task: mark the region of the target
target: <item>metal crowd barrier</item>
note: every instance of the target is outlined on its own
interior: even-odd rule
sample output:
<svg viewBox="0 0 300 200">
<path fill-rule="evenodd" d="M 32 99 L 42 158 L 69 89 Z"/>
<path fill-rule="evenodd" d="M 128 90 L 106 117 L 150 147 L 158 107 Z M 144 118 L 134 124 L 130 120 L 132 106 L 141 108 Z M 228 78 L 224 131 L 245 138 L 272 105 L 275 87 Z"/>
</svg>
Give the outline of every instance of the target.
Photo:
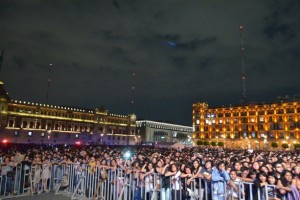
<svg viewBox="0 0 300 200">
<path fill-rule="evenodd" d="M 35 166 L 19 165 L 15 167 L 13 172 L 6 173 L 2 170 L 0 178 L 0 199 L 4 199 L 14 197 L 19 197 L 27 195 L 34 195 L 44 192 L 55 191 L 55 194 L 63 194 L 68 196 L 72 199 L 115 200 L 213 200 L 217 199 L 232 200 L 254 200 L 256 194 L 259 200 L 267 200 L 270 198 L 278 197 L 276 191 L 276 186 L 268 185 L 263 188 L 255 188 L 252 183 L 239 181 L 234 183 L 237 187 L 239 191 L 235 191 L 225 181 L 223 186 L 225 190 L 224 194 L 218 194 L 218 189 L 216 192 L 215 184 L 200 178 L 195 178 L 188 184 L 188 179 L 174 176 L 168 177 L 155 173 L 146 176 L 142 179 L 143 173 L 130 172 L 122 168 L 118 168 L 107 170 L 103 168 L 95 167 L 91 168 L 86 163 L 83 167 L 78 164 L 43 166 Z"/>
</svg>

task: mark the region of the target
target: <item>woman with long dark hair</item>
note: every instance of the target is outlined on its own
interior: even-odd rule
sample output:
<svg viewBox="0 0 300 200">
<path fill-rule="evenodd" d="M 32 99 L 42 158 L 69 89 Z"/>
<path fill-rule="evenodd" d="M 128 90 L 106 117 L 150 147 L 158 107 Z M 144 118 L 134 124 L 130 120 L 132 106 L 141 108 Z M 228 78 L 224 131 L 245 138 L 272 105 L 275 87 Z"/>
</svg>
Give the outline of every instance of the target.
<svg viewBox="0 0 300 200">
<path fill-rule="evenodd" d="M 300 198 L 300 194 L 296 187 L 296 181 L 297 180 L 293 179 L 293 175 L 291 171 L 285 170 L 284 170 L 281 177 L 279 184 L 278 182 L 278 187 L 280 194 L 286 196 L 287 200 L 299 200 Z"/>
<path fill-rule="evenodd" d="M 278 189 L 276 187 L 278 183 L 278 180 L 275 173 L 269 173 L 267 179 L 268 184 L 267 188 L 268 196 L 269 200 L 280 200 L 278 193 L 279 193 Z"/>
<path fill-rule="evenodd" d="M 267 182 L 267 173 L 263 171 L 262 171 L 258 173 L 258 177 L 257 178 L 254 182 L 254 186 L 257 188 L 257 192 L 255 196 L 254 197 L 255 200 L 267 200 L 266 197 L 266 187 L 268 183 Z"/>
<path fill-rule="evenodd" d="M 170 177 L 171 181 L 172 192 L 171 193 L 171 199 L 174 200 L 180 200 L 180 194 L 181 186 L 180 177 L 181 173 L 178 166 L 174 163 L 170 165 L 170 171 L 165 174 L 165 176 Z"/>
</svg>

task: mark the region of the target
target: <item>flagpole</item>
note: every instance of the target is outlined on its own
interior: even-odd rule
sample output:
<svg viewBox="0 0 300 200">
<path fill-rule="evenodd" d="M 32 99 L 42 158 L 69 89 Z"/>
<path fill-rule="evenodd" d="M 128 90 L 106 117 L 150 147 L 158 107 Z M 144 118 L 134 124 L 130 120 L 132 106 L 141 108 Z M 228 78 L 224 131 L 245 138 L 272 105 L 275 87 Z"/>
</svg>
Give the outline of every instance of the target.
<svg viewBox="0 0 300 200">
<path fill-rule="evenodd" d="M 46 98 L 46 102 L 44 103 L 48 104 L 49 92 L 49 90 L 51 82 L 51 78 L 52 64 L 49 64 L 49 71 L 48 76 L 47 89 Z"/>
<path fill-rule="evenodd" d="M 1 76 L 2 67 L 4 55 L 4 50 L 2 50 L 2 53 L 0 59 L 0 74 Z"/>
</svg>

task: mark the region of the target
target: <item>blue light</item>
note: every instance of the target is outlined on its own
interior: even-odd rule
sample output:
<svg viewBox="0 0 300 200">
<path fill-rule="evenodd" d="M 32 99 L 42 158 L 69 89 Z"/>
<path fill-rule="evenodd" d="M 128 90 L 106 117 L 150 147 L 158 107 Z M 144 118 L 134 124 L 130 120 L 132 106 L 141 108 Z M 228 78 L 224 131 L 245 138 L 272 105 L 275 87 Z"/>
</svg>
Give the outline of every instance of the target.
<svg viewBox="0 0 300 200">
<path fill-rule="evenodd" d="M 176 42 L 174 41 L 168 41 L 167 44 L 168 42 L 168 46 L 173 48 L 176 47 Z"/>
<path fill-rule="evenodd" d="M 128 151 L 124 154 L 124 158 L 129 159 L 131 157 L 131 153 Z"/>
</svg>

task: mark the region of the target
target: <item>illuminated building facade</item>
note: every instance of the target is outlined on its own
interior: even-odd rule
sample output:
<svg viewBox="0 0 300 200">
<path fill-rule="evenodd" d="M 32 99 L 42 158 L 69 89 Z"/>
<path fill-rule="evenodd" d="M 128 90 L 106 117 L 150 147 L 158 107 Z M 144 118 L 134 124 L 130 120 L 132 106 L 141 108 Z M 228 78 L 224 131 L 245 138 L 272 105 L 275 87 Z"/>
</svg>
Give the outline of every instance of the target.
<svg viewBox="0 0 300 200">
<path fill-rule="evenodd" d="M 215 108 L 209 108 L 208 104 L 204 103 L 199 103 L 193 104 L 193 127 L 194 131 L 193 136 L 195 143 L 199 140 L 206 141 L 224 142 L 226 148 L 249 148 L 264 149 L 271 148 L 271 143 L 277 143 L 280 148 L 284 142 L 285 143 L 292 148 L 294 143 L 299 143 L 300 131 L 299 133 L 300 125 L 299 119 L 300 117 L 300 105 L 299 100 L 293 99 L 286 99 L 273 103 L 251 104 L 246 105 Z"/>
<path fill-rule="evenodd" d="M 192 135 L 193 131 L 192 127 L 188 126 L 184 126 L 175 124 L 161 122 L 145 120 L 139 120 L 136 122 L 137 130 L 137 134 L 139 138 L 142 143 L 164 142 L 176 142 L 186 144 L 192 144 Z"/>
<path fill-rule="evenodd" d="M 15 100 L 11 100 L 5 90 L 2 82 L 0 82 L 0 138 L 2 141 L 14 143 L 43 143 L 47 144 L 50 143 L 63 144 L 88 143 L 114 145 L 134 145 L 136 138 L 135 134 L 136 126 L 136 116 L 132 114 L 125 116 L 121 115 L 111 114 L 103 108 L 89 109 L 83 109 L 65 106 L 57 106 L 45 104 L 28 102 Z"/>
</svg>

